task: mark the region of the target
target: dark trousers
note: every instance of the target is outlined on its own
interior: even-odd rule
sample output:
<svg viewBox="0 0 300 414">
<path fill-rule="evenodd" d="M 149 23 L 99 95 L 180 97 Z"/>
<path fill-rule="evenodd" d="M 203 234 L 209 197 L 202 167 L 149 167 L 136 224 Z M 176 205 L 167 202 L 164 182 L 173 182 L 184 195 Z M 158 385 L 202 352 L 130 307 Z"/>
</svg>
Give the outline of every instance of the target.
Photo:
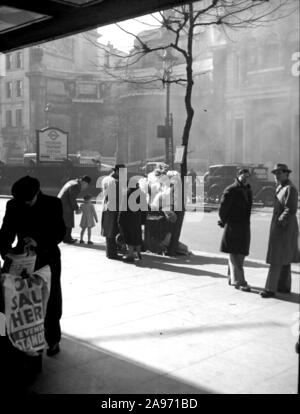
<svg viewBox="0 0 300 414">
<path fill-rule="evenodd" d="M 272 292 L 278 292 L 289 293 L 291 290 L 291 264 L 283 265 L 273 265 L 271 264 L 269 268 L 265 289 Z"/>
<path fill-rule="evenodd" d="M 112 238 L 106 237 L 106 256 L 109 258 L 116 258 L 117 256 L 117 246 L 116 242 L 115 237 Z"/>
<path fill-rule="evenodd" d="M 65 235 L 63 241 L 70 241 L 70 239 L 72 239 L 71 233 L 72 231 L 72 227 L 66 227 L 66 230 Z"/>
<path fill-rule="evenodd" d="M 53 255 L 49 255 L 49 258 L 45 264 L 44 259 L 37 258 L 36 269 L 38 269 L 46 264 L 49 264 L 51 273 L 51 287 L 46 312 L 44 324 L 45 330 L 45 338 L 48 345 L 51 346 L 61 341 L 61 332 L 60 321 L 62 314 L 62 302 L 61 279 L 61 263 L 59 250 L 57 251 Z"/>
</svg>

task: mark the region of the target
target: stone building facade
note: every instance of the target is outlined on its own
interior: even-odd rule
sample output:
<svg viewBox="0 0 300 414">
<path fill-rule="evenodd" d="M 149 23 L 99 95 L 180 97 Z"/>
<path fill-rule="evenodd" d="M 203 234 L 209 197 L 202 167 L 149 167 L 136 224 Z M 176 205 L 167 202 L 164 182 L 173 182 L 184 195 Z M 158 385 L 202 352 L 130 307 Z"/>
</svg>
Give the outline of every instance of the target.
<svg viewBox="0 0 300 414">
<path fill-rule="evenodd" d="M 100 71 L 97 67 L 106 60 L 105 50 L 98 48 L 95 44 L 99 36 L 96 30 L 85 34 L 68 37 L 6 54 L 5 59 L 5 71 L 4 76 L 0 77 L 0 160 L 7 162 L 21 162 L 24 152 L 36 152 L 36 130 L 41 129 L 47 126 L 57 127 L 69 133 L 69 152 L 73 153 L 83 150 L 92 150 L 112 156 L 116 150 L 116 130 L 117 121 L 116 112 L 111 103 L 117 94 L 117 83 Z"/>
</svg>

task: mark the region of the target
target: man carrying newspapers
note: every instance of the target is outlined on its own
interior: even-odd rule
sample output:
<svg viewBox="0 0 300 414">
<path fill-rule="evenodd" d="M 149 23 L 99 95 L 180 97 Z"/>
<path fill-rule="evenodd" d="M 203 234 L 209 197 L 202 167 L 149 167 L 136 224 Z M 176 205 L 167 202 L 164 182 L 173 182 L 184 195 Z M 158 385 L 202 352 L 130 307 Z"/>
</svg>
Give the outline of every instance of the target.
<svg viewBox="0 0 300 414">
<path fill-rule="evenodd" d="M 24 176 L 13 184 L 11 191 L 13 198 L 7 202 L 5 214 L 0 232 L 0 253 L 4 261 L 10 253 L 18 254 L 34 252 L 36 254 L 35 271 L 49 265 L 51 273 L 51 284 L 50 293 L 47 305 L 44 323 L 45 331 L 45 338 L 48 345 L 47 355 L 52 356 L 59 352 L 59 344 L 61 337 L 60 319 L 62 314 L 62 297 L 60 277 L 61 275 L 61 265 L 60 250 L 58 245 L 62 240 L 65 234 L 65 228 L 61 200 L 56 197 L 49 196 L 44 194 L 40 191 L 40 184 L 37 179 L 29 176 Z M 12 246 L 17 236 L 17 245 L 12 249 Z"/>
</svg>

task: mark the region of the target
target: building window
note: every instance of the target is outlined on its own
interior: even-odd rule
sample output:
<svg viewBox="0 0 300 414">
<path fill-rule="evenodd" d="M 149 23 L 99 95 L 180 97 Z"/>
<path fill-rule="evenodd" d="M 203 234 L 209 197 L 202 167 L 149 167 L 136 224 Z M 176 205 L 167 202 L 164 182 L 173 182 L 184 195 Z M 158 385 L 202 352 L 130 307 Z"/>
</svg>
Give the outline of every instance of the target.
<svg viewBox="0 0 300 414">
<path fill-rule="evenodd" d="M 6 54 L 6 70 L 8 70 L 12 69 L 12 55 L 10 54 Z"/>
<path fill-rule="evenodd" d="M 22 52 L 17 52 L 16 55 L 16 68 L 21 69 L 23 66 L 23 59 Z"/>
<path fill-rule="evenodd" d="M 23 95 L 23 81 L 21 80 L 17 80 L 16 85 L 16 96 L 18 97 L 22 97 Z"/>
<path fill-rule="evenodd" d="M 12 82 L 10 81 L 11 82 L 6 82 L 6 96 L 7 98 L 11 98 L 12 96 Z"/>
<path fill-rule="evenodd" d="M 16 125 L 17 127 L 21 127 L 23 124 L 23 116 L 22 109 L 16 109 Z"/>
<path fill-rule="evenodd" d="M 280 66 L 280 52 L 278 36 L 276 34 L 272 34 L 274 35 L 269 36 L 266 41 L 264 45 L 264 57 L 263 62 L 264 62 L 263 66 L 267 68 L 277 67 Z"/>
<path fill-rule="evenodd" d="M 12 112 L 11 110 L 7 110 L 6 113 L 6 127 L 11 127 L 12 125 Z"/>
</svg>

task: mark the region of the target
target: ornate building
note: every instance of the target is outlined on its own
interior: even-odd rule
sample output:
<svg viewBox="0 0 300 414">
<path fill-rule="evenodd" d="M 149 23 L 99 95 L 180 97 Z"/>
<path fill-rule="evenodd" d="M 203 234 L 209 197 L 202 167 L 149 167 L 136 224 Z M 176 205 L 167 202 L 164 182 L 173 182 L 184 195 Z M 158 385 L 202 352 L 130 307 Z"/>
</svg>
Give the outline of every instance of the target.
<svg viewBox="0 0 300 414">
<path fill-rule="evenodd" d="M 0 160 L 11 162 L 21 161 L 25 152 L 36 152 L 36 130 L 49 125 L 69 132 L 69 152 L 73 153 L 81 150 L 92 150 L 109 155 L 114 155 L 116 148 L 115 138 L 117 121 L 116 112 L 111 105 L 112 98 L 116 92 L 115 82 L 97 69 L 100 62 L 105 59 L 105 51 L 97 47 L 96 41 L 99 36 L 96 31 L 69 37 L 7 54 L 5 56 L 5 76 L 0 77 L 0 102 L 1 106 L 0 121 Z"/>
<path fill-rule="evenodd" d="M 219 86 L 219 98 L 224 109 L 224 141 L 226 145 L 225 161 L 230 162 L 242 162 L 263 163 L 271 167 L 277 162 L 283 162 L 288 164 L 294 172 L 293 177 L 299 185 L 299 74 L 293 72 L 292 67 L 294 63 L 296 54 L 299 50 L 299 16 L 295 13 L 283 19 L 278 19 L 267 25 L 261 26 L 254 30 L 241 31 L 238 36 L 219 49 L 215 51 L 216 58 L 223 62 L 223 71 L 214 67 L 215 81 Z"/>
</svg>

